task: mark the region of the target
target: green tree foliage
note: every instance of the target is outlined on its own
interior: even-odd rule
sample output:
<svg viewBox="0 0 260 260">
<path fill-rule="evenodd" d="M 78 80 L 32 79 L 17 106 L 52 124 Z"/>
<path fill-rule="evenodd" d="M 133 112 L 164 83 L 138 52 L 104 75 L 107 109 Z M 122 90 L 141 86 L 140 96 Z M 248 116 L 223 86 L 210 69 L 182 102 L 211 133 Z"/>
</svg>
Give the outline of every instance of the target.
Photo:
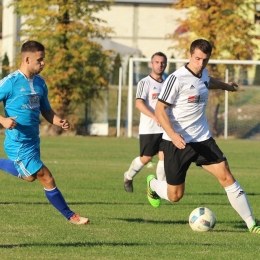
<svg viewBox="0 0 260 260">
<path fill-rule="evenodd" d="M 112 72 L 111 84 L 114 85 L 118 85 L 119 83 L 119 69 L 121 66 L 121 58 L 119 53 L 118 52 L 116 56 L 115 56 Z"/>
<path fill-rule="evenodd" d="M 189 32 L 186 35 L 182 34 L 178 34 L 170 35 L 170 37 L 178 42 L 174 47 L 183 53 L 187 53 L 191 41 L 200 38 L 204 38 L 211 42 L 213 48 L 212 59 L 230 59 L 239 60 L 246 59 L 253 56 L 258 50 L 257 44 L 254 40 L 255 36 L 255 28 L 254 17 L 255 9 L 254 0 L 228 0 L 224 1 L 216 0 L 180 0 L 177 5 L 172 7 L 178 9 L 188 8 L 188 16 L 184 19 L 179 19 L 179 24 Z"/>
<path fill-rule="evenodd" d="M 171 63 L 167 63 L 169 64 L 168 73 L 169 74 L 173 73 L 176 69 L 176 63 L 170 62 Z M 170 58 L 171 59 L 175 59 L 174 55 L 172 54 Z"/>
<path fill-rule="evenodd" d="M 64 116 L 73 113 L 74 109 L 73 104 L 88 103 L 90 99 L 98 96 L 99 90 L 107 87 L 110 64 L 110 52 L 103 50 L 100 44 L 94 41 L 95 37 L 104 39 L 111 30 L 102 19 L 95 16 L 100 11 L 104 9 L 108 9 L 111 2 L 107 1 L 71 0 L 50 0 L 46 1 L 36 0 L 32 1 L 22 0 L 12 2 L 16 13 L 24 18 L 21 30 L 22 39 L 28 39 L 40 41 L 46 47 L 45 67 L 42 73 L 46 80 L 50 91 L 50 98 L 52 105 L 59 115 Z"/>
<path fill-rule="evenodd" d="M 1 76 L 2 78 L 6 76 L 10 73 L 9 59 L 7 54 L 6 52 L 2 61 L 2 72 Z"/>
<path fill-rule="evenodd" d="M 212 59 L 226 59 L 241 60 L 251 58 L 259 53 L 258 45 L 255 35 L 256 30 L 254 21 L 255 7 L 256 0 L 228 0 L 224 1 L 218 0 L 179 0 L 178 4 L 171 6 L 176 9 L 187 9 L 188 15 L 183 19 L 178 20 L 179 24 L 183 29 L 181 34 L 175 33 L 167 36 L 174 41 L 173 48 L 179 51 L 180 55 L 186 58 L 189 48 L 191 42 L 196 39 L 201 38 L 207 39 L 213 45 Z M 211 129 L 212 135 L 218 135 L 217 124 L 217 117 L 219 106 L 222 101 L 222 91 L 217 90 L 215 91 L 210 91 L 209 106 L 211 110 L 209 117 L 209 122 Z M 225 66 L 218 65 L 208 65 L 211 75 L 224 81 L 224 76 Z M 229 79 L 231 82 L 234 69 L 230 67 Z"/>
<path fill-rule="evenodd" d="M 253 85 L 258 86 L 260 86 L 260 65 L 256 65 L 255 73 L 254 82 L 253 80 Z"/>
</svg>

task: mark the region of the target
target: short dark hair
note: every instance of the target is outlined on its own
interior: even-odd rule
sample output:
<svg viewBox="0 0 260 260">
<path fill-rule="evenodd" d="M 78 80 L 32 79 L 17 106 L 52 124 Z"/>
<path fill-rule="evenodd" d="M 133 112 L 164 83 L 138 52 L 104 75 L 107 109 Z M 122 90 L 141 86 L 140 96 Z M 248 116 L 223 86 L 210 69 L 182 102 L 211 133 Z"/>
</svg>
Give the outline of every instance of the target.
<svg viewBox="0 0 260 260">
<path fill-rule="evenodd" d="M 43 51 L 45 50 L 44 46 L 40 43 L 36 41 L 29 40 L 24 43 L 23 44 L 21 48 L 21 52 L 23 53 L 24 52 L 34 52 Z"/>
<path fill-rule="evenodd" d="M 190 46 L 190 54 L 193 54 L 196 48 L 197 49 L 198 49 L 202 51 L 203 53 L 211 55 L 212 50 L 212 46 L 207 40 L 203 39 L 198 39 L 194 41 L 193 41 Z"/>
<path fill-rule="evenodd" d="M 151 60 L 152 60 L 154 56 L 159 56 L 164 57 L 166 62 L 167 62 L 167 57 L 164 53 L 160 52 L 157 52 L 153 54 L 151 58 Z"/>
</svg>

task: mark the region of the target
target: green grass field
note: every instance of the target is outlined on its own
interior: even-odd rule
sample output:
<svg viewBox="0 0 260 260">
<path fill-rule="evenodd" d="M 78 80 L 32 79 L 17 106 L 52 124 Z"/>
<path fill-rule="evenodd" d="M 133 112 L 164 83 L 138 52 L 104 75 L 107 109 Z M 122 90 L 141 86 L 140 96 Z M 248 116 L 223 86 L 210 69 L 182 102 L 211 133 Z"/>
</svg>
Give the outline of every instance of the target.
<svg viewBox="0 0 260 260">
<path fill-rule="evenodd" d="M 28 183 L 5 173 L 1 171 L 0 196 L 0 260 L 33 259 L 48 259 L 52 260 L 71 259 L 103 260 L 132 259 L 140 260 L 169 259 L 235 259 L 260 259 L 260 235 L 249 233 L 245 224 L 231 207 L 223 189 L 212 176 L 202 169 L 193 165 L 190 169 L 187 176 L 185 196 L 181 201 L 175 204 L 166 201 L 157 209 L 152 208 L 146 199 L 146 176 L 156 171 L 145 167 L 134 180 L 134 194 L 127 194 L 123 188 L 123 175 L 133 158 L 139 154 L 138 139 L 94 137 L 42 137 L 42 159 L 55 176 L 57 185 L 62 192 L 72 210 L 90 218 L 90 224 L 85 226 L 77 226 L 69 224 L 47 201 L 42 188 L 38 182 Z M 260 172 L 259 151 L 260 141 L 238 140 L 218 140 L 218 144 L 228 157 L 231 170 L 247 193 L 256 218 L 260 219 L 259 190 L 259 180 Z M 193 232 L 188 225 L 188 218 L 191 211 L 198 206 L 206 206 L 213 210 L 217 218 L 217 224 L 212 232 Z M 1 148 L 0 157 L 5 156 Z M 4 136 L 0 136 L 1 144 Z"/>
</svg>

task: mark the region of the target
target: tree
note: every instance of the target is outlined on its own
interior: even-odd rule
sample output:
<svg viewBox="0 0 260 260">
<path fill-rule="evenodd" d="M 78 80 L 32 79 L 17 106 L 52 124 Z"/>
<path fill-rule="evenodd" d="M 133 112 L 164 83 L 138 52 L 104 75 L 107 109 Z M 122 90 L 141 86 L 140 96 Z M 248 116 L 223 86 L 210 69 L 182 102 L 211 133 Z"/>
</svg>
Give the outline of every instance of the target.
<svg viewBox="0 0 260 260">
<path fill-rule="evenodd" d="M 171 62 L 170 64 L 169 62 L 168 74 L 169 74 L 173 73 L 176 69 L 176 63 Z M 171 59 L 175 59 L 174 55 L 172 54 L 170 58 Z"/>
<path fill-rule="evenodd" d="M 212 44 L 213 50 L 211 58 L 214 59 L 225 59 L 242 60 L 257 54 L 259 51 L 255 35 L 256 28 L 254 23 L 255 3 L 257 1 L 251 0 L 228 0 L 224 1 L 214 0 L 180 0 L 177 4 L 172 6 L 173 8 L 178 9 L 188 8 L 188 14 L 186 19 L 179 19 L 179 24 L 184 33 L 175 33 L 167 36 L 174 41 L 173 49 L 179 50 L 180 55 L 183 56 L 188 52 L 190 44 L 192 41 L 198 38 L 205 38 Z M 209 102 L 210 114 L 208 118 L 211 131 L 214 136 L 218 135 L 217 124 L 217 117 L 219 106 L 221 102 L 221 95 L 222 91 L 215 90 L 210 92 Z M 211 75 L 217 78 L 223 79 L 225 66 L 219 65 L 208 65 Z M 230 80 L 232 80 L 232 72 L 231 75 Z M 234 69 L 229 66 L 230 69 Z"/>
<path fill-rule="evenodd" d="M 9 59 L 7 54 L 6 52 L 2 61 L 2 72 L 1 76 L 2 78 L 6 76 L 10 73 Z"/>
<path fill-rule="evenodd" d="M 50 0 L 46 1 L 36 0 L 28 2 L 27 0 L 22 0 L 18 1 L 13 1 L 13 5 L 17 14 L 22 17 L 21 33 L 22 39 L 37 40 L 44 44 L 46 49 L 45 68 L 42 73 L 49 87 L 50 96 L 50 100 L 53 107 L 61 117 L 72 115 L 76 105 L 84 103 L 87 107 L 88 102 L 94 97 L 98 97 L 100 89 L 107 88 L 108 84 L 110 68 L 110 52 L 103 50 L 101 45 L 94 40 L 95 37 L 101 38 L 105 38 L 108 33 L 112 32 L 110 28 L 106 26 L 105 21 L 95 16 L 97 12 L 109 8 L 110 1 L 106 1 L 72 0 Z"/>
<path fill-rule="evenodd" d="M 121 66 L 121 58 L 119 53 L 117 53 L 115 57 L 112 71 L 111 75 L 112 73 L 111 84 L 114 85 L 118 85 L 119 83 L 119 69 Z"/>
<path fill-rule="evenodd" d="M 254 78 L 253 85 L 255 85 L 259 86 L 260 84 L 260 65 L 256 65 L 255 74 Z"/>
</svg>

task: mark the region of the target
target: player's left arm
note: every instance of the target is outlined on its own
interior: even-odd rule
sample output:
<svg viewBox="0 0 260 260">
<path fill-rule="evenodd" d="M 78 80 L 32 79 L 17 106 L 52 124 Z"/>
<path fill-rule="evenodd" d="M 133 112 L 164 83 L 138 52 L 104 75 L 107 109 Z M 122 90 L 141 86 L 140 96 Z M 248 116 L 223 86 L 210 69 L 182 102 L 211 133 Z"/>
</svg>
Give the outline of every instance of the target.
<svg viewBox="0 0 260 260">
<path fill-rule="evenodd" d="M 50 110 L 42 110 L 41 113 L 44 118 L 50 123 L 60 127 L 65 130 L 67 130 L 71 127 L 70 126 L 69 122 L 65 119 L 60 118 L 52 109 L 48 109 Z"/>
<path fill-rule="evenodd" d="M 220 89 L 224 90 L 231 91 L 233 92 L 238 90 L 238 85 L 236 83 L 232 82 L 226 83 L 218 80 L 212 77 L 210 77 L 209 85 L 209 89 Z"/>
</svg>

